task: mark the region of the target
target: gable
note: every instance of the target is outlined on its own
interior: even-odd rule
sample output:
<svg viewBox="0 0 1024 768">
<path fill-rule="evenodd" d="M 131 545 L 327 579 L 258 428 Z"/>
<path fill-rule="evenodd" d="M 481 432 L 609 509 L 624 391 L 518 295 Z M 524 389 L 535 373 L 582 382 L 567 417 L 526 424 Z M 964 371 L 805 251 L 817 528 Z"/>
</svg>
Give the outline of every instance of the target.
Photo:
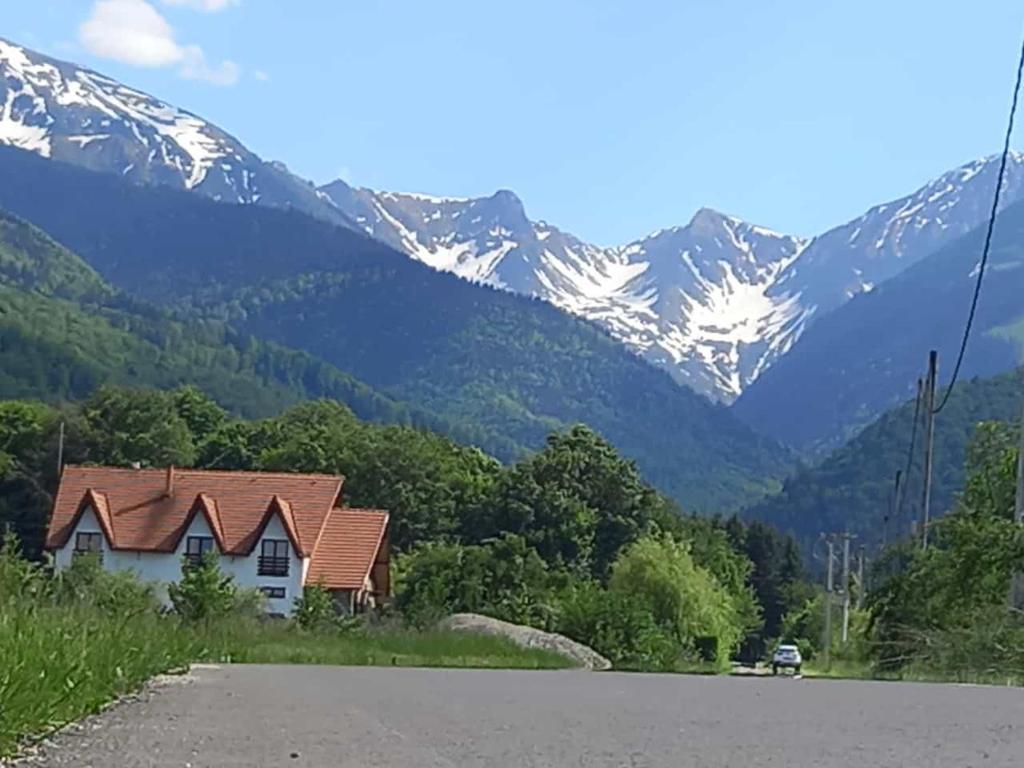
<svg viewBox="0 0 1024 768">
<path fill-rule="evenodd" d="M 168 483 L 168 470 L 145 470 L 68 466 L 63 472 L 47 537 L 46 548 L 53 549 L 65 546 L 79 517 L 80 503 L 87 493 L 97 494 L 106 510 L 99 520 L 108 519 L 113 548 L 137 551 L 174 552 L 188 529 L 200 518 L 226 554 L 248 554 L 263 528 L 276 520 L 299 553 L 311 554 L 326 519 L 340 494 L 343 480 L 340 476 L 275 473 L 227 472 L 171 469 L 171 479 Z"/>
</svg>

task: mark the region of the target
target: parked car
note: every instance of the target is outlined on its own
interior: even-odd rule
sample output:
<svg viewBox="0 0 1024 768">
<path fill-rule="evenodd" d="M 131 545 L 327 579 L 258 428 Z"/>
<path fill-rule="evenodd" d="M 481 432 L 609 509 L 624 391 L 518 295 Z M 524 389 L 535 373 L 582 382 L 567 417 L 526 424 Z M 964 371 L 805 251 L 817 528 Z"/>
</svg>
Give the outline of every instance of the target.
<svg viewBox="0 0 1024 768">
<path fill-rule="evenodd" d="M 780 644 L 775 651 L 772 658 L 772 668 L 773 674 L 778 674 L 780 669 L 792 669 L 795 674 L 800 674 L 802 665 L 802 658 L 799 650 L 796 645 L 784 644 Z"/>
</svg>

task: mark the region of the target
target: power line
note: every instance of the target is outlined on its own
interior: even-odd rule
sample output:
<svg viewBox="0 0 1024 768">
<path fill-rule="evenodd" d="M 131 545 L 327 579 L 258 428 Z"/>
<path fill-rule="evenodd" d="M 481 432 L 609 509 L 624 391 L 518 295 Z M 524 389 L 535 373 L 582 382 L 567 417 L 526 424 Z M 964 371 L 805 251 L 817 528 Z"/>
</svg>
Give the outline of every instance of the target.
<svg viewBox="0 0 1024 768">
<path fill-rule="evenodd" d="M 923 383 L 919 377 L 917 384 L 917 389 L 911 437 L 904 469 L 902 475 L 902 484 L 897 490 L 894 518 L 899 519 L 901 515 L 903 504 L 906 494 L 906 487 L 909 481 L 915 450 L 923 396 Z"/>
<path fill-rule="evenodd" d="M 987 263 L 1007 164 L 1010 151 L 1010 145 L 1024 67 L 1024 42 L 1022 42 L 1008 123 L 993 202 L 988 222 L 985 239 L 976 282 L 960 348 L 950 382 L 938 407 L 933 410 L 934 415 L 940 413 L 946 405 L 957 381 L 966 350 L 979 299 L 980 292 Z"/>
</svg>

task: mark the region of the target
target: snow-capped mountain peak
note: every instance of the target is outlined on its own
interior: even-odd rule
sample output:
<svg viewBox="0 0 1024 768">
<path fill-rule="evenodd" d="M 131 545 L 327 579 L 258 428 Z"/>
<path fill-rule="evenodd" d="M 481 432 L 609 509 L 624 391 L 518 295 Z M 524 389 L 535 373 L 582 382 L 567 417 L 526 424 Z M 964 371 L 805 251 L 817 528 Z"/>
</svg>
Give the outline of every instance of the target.
<svg viewBox="0 0 1024 768">
<path fill-rule="evenodd" d="M 473 280 L 540 297 L 598 323 L 649 361 L 666 368 L 676 379 L 716 399 L 729 402 L 791 348 L 814 318 L 866 291 L 982 222 L 990 201 L 998 158 L 984 158 L 948 172 L 905 198 L 877 206 L 856 219 L 810 240 L 779 233 L 707 207 L 698 209 L 685 225 L 668 227 L 629 244 L 607 248 L 589 244 L 543 221 L 530 221 L 519 198 L 505 190 L 485 198 L 459 199 L 387 193 L 352 188 L 338 181 L 322 190 L 369 233 L 429 264 Z M 1007 204 L 1020 197 L 1024 171 L 1024 155 L 1013 155 L 1004 198 Z"/>
<path fill-rule="evenodd" d="M 138 183 L 158 183 L 195 191 L 225 202 L 295 207 L 344 225 L 348 219 L 320 197 L 314 187 L 276 164 L 265 163 L 232 136 L 203 119 L 89 69 L 53 59 L 0 38 L 0 143 L 32 151 L 44 156 L 97 170 L 115 173 Z"/>
<path fill-rule="evenodd" d="M 199 117 L 93 71 L 47 57 L 0 38 L 0 143 L 144 183 L 166 184 L 228 202 L 295 208 L 337 224 L 359 228 L 437 269 L 471 280 L 542 298 L 597 323 L 649 361 L 664 367 L 678 380 L 717 399 L 730 402 L 796 342 L 813 319 L 867 291 L 981 223 L 989 211 L 999 158 L 983 158 L 948 172 L 904 198 L 872 207 L 856 219 L 809 240 L 779 233 L 707 207 L 697 210 L 685 225 L 672 226 L 624 245 L 605 247 L 590 244 L 552 224 L 529 219 L 523 202 L 508 189 L 478 199 L 358 189 L 339 181 L 319 189 L 291 174 L 283 164 L 263 161 L 226 132 Z M 1012 153 L 1003 201 L 1007 205 L 1021 198 L 1024 187 L 1024 155 Z"/>
</svg>

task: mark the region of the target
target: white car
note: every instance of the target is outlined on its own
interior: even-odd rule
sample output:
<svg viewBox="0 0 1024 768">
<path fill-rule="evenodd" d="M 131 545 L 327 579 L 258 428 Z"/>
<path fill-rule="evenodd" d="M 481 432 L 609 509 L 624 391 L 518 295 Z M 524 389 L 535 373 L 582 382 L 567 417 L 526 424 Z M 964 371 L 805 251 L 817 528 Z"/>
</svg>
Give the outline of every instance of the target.
<svg viewBox="0 0 1024 768">
<path fill-rule="evenodd" d="M 772 668 L 773 674 L 778 674 L 780 669 L 792 669 L 796 675 L 801 673 L 802 659 L 799 649 L 796 645 L 784 644 L 780 644 L 774 653 L 772 659 Z"/>
</svg>

